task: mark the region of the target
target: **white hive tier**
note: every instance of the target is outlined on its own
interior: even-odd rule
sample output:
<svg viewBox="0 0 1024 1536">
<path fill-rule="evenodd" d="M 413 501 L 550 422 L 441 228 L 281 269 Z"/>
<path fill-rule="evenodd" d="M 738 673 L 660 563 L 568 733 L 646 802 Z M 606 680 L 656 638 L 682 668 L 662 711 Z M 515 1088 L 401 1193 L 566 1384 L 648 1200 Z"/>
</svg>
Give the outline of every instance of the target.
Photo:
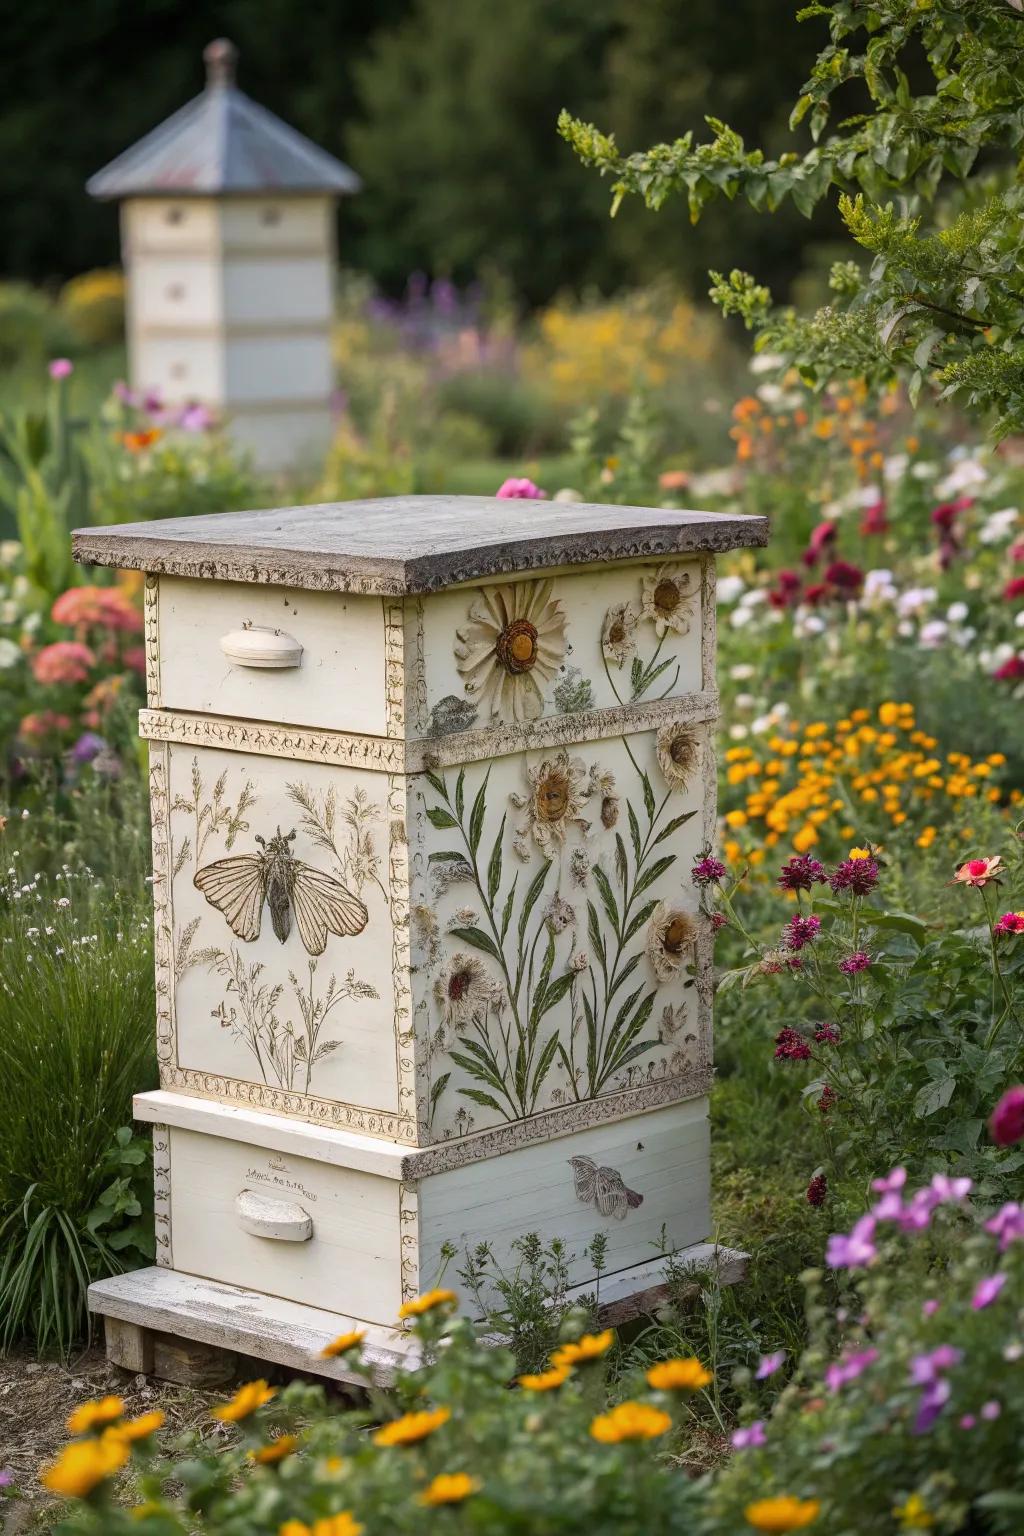
<svg viewBox="0 0 1024 1536">
<path fill-rule="evenodd" d="M 409 498 L 211 516 L 83 531 L 74 536 L 79 561 L 145 570 L 148 703 L 140 722 L 151 752 L 160 1091 L 136 1099 L 136 1116 L 155 1125 L 159 1266 L 93 1286 L 92 1307 L 119 1325 L 173 1334 L 343 1376 L 344 1361 L 315 1362 L 315 1341 L 359 1324 L 383 1367 L 402 1359 L 399 1305 L 436 1281 L 445 1248 L 489 1243 L 502 1262 L 526 1231 L 566 1242 L 572 1286 L 593 1289 L 592 1236 L 607 1239 L 601 1298 L 623 1303 L 656 1285 L 659 1243 L 695 1258 L 710 1255 L 707 1093 L 711 1077 L 711 935 L 689 872 L 715 829 L 715 554 L 767 539 L 764 520 L 682 511 L 459 498 Z"/>
</svg>

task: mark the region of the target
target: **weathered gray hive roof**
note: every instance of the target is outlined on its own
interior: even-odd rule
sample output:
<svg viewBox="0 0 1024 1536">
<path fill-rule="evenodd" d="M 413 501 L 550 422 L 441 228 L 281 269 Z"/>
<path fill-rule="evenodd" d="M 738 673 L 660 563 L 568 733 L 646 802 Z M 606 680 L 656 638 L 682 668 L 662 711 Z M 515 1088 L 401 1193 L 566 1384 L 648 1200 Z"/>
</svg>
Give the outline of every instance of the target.
<svg viewBox="0 0 1024 1536">
<path fill-rule="evenodd" d="M 227 40 L 217 40 L 203 50 L 208 72 L 205 90 L 87 181 L 87 191 L 96 199 L 120 199 L 128 197 L 190 195 L 211 196 L 268 192 L 352 194 L 360 190 L 361 182 L 355 172 L 246 96 L 234 85 L 236 50 Z"/>
<path fill-rule="evenodd" d="M 76 530 L 72 550 L 79 563 L 223 580 L 275 584 L 310 589 L 397 595 L 426 593 L 485 576 L 630 558 L 671 557 L 702 551 L 715 553 L 768 542 L 768 521 L 763 517 L 617 505 L 567 504 L 471 496 L 409 496 L 186 517 Z"/>
</svg>

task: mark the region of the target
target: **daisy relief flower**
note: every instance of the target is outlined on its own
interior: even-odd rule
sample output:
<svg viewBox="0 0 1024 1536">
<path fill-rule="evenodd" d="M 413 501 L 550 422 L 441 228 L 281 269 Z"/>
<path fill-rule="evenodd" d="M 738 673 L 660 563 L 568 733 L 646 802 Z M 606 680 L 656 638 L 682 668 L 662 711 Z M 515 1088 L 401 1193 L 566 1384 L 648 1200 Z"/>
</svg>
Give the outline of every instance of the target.
<svg viewBox="0 0 1024 1536">
<path fill-rule="evenodd" d="M 469 608 L 469 622 L 457 632 L 456 661 L 466 691 L 490 717 L 517 722 L 537 719 L 543 711 L 543 686 L 554 678 L 566 652 L 565 614 L 560 600 L 552 598 L 552 581 L 538 580 L 481 589 Z"/>
<path fill-rule="evenodd" d="M 608 609 L 602 626 L 601 641 L 603 653 L 607 662 L 622 668 L 635 652 L 636 646 L 635 633 L 640 616 L 629 603 L 619 603 Z"/>
<path fill-rule="evenodd" d="M 696 938 L 696 924 L 689 914 L 662 901 L 658 903 L 650 919 L 646 944 L 646 953 L 659 983 L 672 979 L 691 951 Z"/>
<path fill-rule="evenodd" d="M 689 786 L 698 767 L 700 758 L 700 747 L 697 735 L 690 727 L 679 724 L 668 724 L 659 729 L 656 740 L 656 756 L 663 777 L 670 790 L 684 790 Z"/>
<path fill-rule="evenodd" d="M 545 856 L 550 858 L 565 843 L 570 827 L 585 835 L 591 825 L 580 814 L 593 789 L 584 761 L 563 751 L 526 769 L 531 791 L 525 795 L 511 793 L 510 799 L 515 808 L 526 811 L 526 818 L 518 833 L 515 851 L 526 857 L 526 838 L 530 835 Z"/>
<path fill-rule="evenodd" d="M 660 640 L 669 632 L 684 636 L 689 632 L 692 620 L 693 596 L 690 573 L 663 566 L 655 573 L 643 577 L 640 617 L 651 621 Z"/>
<path fill-rule="evenodd" d="M 445 963 L 435 982 L 434 991 L 445 1024 L 456 1029 L 463 1027 L 475 1016 L 500 1002 L 502 995 L 500 985 L 489 976 L 481 959 L 476 956 L 456 951 Z"/>
</svg>

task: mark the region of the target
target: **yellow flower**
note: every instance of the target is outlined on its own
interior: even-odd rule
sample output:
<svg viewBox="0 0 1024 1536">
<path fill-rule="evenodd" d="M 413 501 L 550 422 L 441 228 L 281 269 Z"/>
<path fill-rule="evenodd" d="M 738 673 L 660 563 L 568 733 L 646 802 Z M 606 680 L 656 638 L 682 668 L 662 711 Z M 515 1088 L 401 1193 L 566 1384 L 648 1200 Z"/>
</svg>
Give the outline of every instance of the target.
<svg viewBox="0 0 1024 1536">
<path fill-rule="evenodd" d="M 707 1386 L 712 1382 L 713 1376 L 697 1358 L 676 1358 L 655 1364 L 646 1372 L 646 1379 L 649 1385 L 657 1390 L 676 1391 L 695 1391 Z"/>
<path fill-rule="evenodd" d="M 276 1389 L 270 1388 L 263 1378 L 243 1385 L 229 1402 L 213 1410 L 212 1417 L 224 1422 L 239 1422 L 270 1401 L 276 1394 Z"/>
<path fill-rule="evenodd" d="M 625 1441 L 653 1439 L 665 1433 L 671 1426 L 671 1419 L 668 1413 L 647 1404 L 627 1401 L 594 1419 L 590 1426 L 590 1435 L 601 1443 L 613 1444 Z"/>
<path fill-rule="evenodd" d="M 67 1428 L 70 1433 L 76 1435 L 84 1434 L 113 1422 L 122 1417 L 125 1411 L 125 1402 L 120 1396 L 106 1396 L 101 1399 L 88 1401 L 76 1407 L 67 1420 Z"/>
<path fill-rule="evenodd" d="M 315 1520 L 312 1527 L 297 1519 L 285 1522 L 279 1529 L 279 1536 L 361 1536 L 364 1528 L 349 1511 L 342 1511 L 337 1514 Z"/>
<path fill-rule="evenodd" d="M 915 1492 L 908 1497 L 904 1504 L 893 1508 L 892 1513 L 899 1520 L 904 1529 L 926 1530 L 932 1527 L 935 1522 L 920 1494 Z"/>
<path fill-rule="evenodd" d="M 453 1291 L 446 1289 L 435 1289 L 403 1304 L 399 1310 L 399 1317 L 403 1319 L 420 1316 L 440 1306 L 446 1306 L 454 1305 L 458 1299 Z"/>
<path fill-rule="evenodd" d="M 445 1406 L 436 1409 L 408 1413 L 382 1426 L 372 1437 L 374 1444 L 384 1447 L 409 1445 L 423 1440 L 447 1422 L 451 1416 L 451 1410 Z"/>
<path fill-rule="evenodd" d="M 67 1497 L 85 1498 L 103 1481 L 123 1467 L 129 1458 L 128 1445 L 114 1438 L 100 1437 L 75 1442 L 65 1447 L 58 1458 L 40 1474 L 40 1481 L 50 1492 Z"/>
<path fill-rule="evenodd" d="M 864 861 L 871 859 L 871 850 L 866 848 L 854 847 L 849 850 L 848 859 L 854 861 Z"/>
<path fill-rule="evenodd" d="M 786 1533 L 807 1527 L 815 1521 L 820 1511 L 820 1502 L 816 1500 L 802 1500 L 790 1495 L 768 1498 L 754 1502 L 746 1507 L 744 1513 L 748 1524 L 758 1531 L 769 1533 Z"/>
<path fill-rule="evenodd" d="M 566 1367 L 597 1360 L 607 1353 L 614 1341 L 614 1332 L 609 1329 L 597 1334 L 584 1334 L 577 1340 L 562 1346 L 550 1355 L 551 1364 L 557 1368 Z"/>
<path fill-rule="evenodd" d="M 540 1392 L 551 1390 L 560 1386 L 566 1381 L 571 1373 L 571 1366 L 563 1365 L 538 1374 L 525 1374 L 518 1377 L 518 1384 L 527 1391 Z"/>
<path fill-rule="evenodd" d="M 357 1329 L 339 1335 L 319 1352 L 322 1358 L 338 1357 L 354 1349 L 360 1345 L 365 1337 L 365 1330 Z"/>
<path fill-rule="evenodd" d="M 418 1497 L 418 1502 L 429 1507 L 435 1507 L 440 1505 L 460 1503 L 480 1488 L 480 1480 L 465 1473 L 445 1474 L 437 1474 L 428 1486 Z"/>
<path fill-rule="evenodd" d="M 260 1465 L 271 1465 L 281 1461 L 295 1452 L 298 1446 L 298 1439 L 295 1435 L 285 1434 L 258 1449 L 249 1452 L 250 1459 Z"/>
<path fill-rule="evenodd" d="M 104 1438 L 113 1438 L 128 1444 L 147 1437 L 163 1426 L 165 1419 L 164 1413 L 158 1409 L 115 1425 L 105 1432 Z"/>
</svg>

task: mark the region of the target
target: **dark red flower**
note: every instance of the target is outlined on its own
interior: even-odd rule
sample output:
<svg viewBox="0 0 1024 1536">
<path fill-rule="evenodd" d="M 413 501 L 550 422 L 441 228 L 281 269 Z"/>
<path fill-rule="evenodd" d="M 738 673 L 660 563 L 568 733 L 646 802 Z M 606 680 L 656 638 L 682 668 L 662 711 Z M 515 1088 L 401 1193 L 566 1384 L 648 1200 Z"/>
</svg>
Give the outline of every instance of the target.
<svg viewBox="0 0 1024 1536">
<path fill-rule="evenodd" d="M 699 859 L 692 868 L 691 877 L 696 885 L 701 886 L 718 883 L 725 878 L 728 872 L 727 865 L 717 858 L 709 854 Z"/>
<path fill-rule="evenodd" d="M 879 866 L 874 858 L 848 858 L 840 863 L 829 878 L 829 883 L 834 893 L 838 893 L 849 890 L 857 895 L 865 895 L 877 886 L 879 877 Z"/>
<path fill-rule="evenodd" d="M 842 593 L 855 593 L 861 590 L 864 580 L 864 574 L 858 567 L 847 561 L 839 560 L 829 565 L 824 574 L 827 583 Z"/>
<path fill-rule="evenodd" d="M 876 535 L 881 535 L 889 531 L 890 524 L 886 516 L 886 508 L 884 500 L 880 499 L 865 507 L 860 524 L 860 533 L 865 536 Z"/>
<path fill-rule="evenodd" d="M 817 1108 L 822 1115 L 828 1115 L 837 1101 L 837 1096 L 831 1086 L 826 1084 L 823 1089 L 821 1094 L 817 1101 Z"/>
<path fill-rule="evenodd" d="M 713 932 L 717 932 L 724 927 L 728 925 L 728 918 L 724 913 L 718 912 L 711 913 L 710 921 Z"/>
<path fill-rule="evenodd" d="M 780 870 L 777 883 L 782 889 L 795 891 L 809 890 L 816 884 L 824 884 L 827 878 L 824 866 L 820 861 L 807 854 L 792 856 Z"/>
<path fill-rule="evenodd" d="M 1003 598 L 1009 601 L 1016 601 L 1024 596 L 1024 576 L 1011 579 L 1003 589 Z"/>
<path fill-rule="evenodd" d="M 821 557 L 827 547 L 834 543 L 837 532 L 836 523 L 826 520 L 816 526 L 810 536 L 807 548 L 802 557 L 804 564 L 810 567 L 815 565 Z"/>
<path fill-rule="evenodd" d="M 807 1187 L 806 1196 L 808 1203 L 813 1207 L 821 1207 L 825 1202 L 828 1192 L 827 1177 L 823 1174 L 818 1174 L 811 1179 Z"/>
<path fill-rule="evenodd" d="M 1000 680 L 1016 680 L 1024 678 L 1024 656 L 1016 655 L 1010 658 L 994 671 L 993 678 Z"/>
<path fill-rule="evenodd" d="M 791 951 L 797 951 L 816 940 L 821 928 L 821 918 L 815 915 L 804 916 L 795 913 L 785 926 L 783 940 L 784 946 Z"/>
<path fill-rule="evenodd" d="M 993 1140 L 997 1145 L 1004 1146 L 1012 1145 L 1024 1139 L 1024 1083 L 1011 1087 L 1004 1093 L 996 1105 L 989 1122 L 989 1129 Z"/>
<path fill-rule="evenodd" d="M 815 1026 L 814 1039 L 817 1043 L 840 1044 L 841 1034 L 839 1028 L 830 1022 L 824 1021 Z"/>
<path fill-rule="evenodd" d="M 786 1061 L 800 1061 L 809 1059 L 812 1054 L 810 1045 L 798 1031 L 787 1026 L 780 1031 L 775 1038 L 775 1046 L 774 1059 Z"/>
<path fill-rule="evenodd" d="M 806 603 L 811 606 L 815 606 L 829 594 L 829 586 L 825 583 L 815 583 L 810 585 L 806 588 L 803 596 Z"/>
</svg>

